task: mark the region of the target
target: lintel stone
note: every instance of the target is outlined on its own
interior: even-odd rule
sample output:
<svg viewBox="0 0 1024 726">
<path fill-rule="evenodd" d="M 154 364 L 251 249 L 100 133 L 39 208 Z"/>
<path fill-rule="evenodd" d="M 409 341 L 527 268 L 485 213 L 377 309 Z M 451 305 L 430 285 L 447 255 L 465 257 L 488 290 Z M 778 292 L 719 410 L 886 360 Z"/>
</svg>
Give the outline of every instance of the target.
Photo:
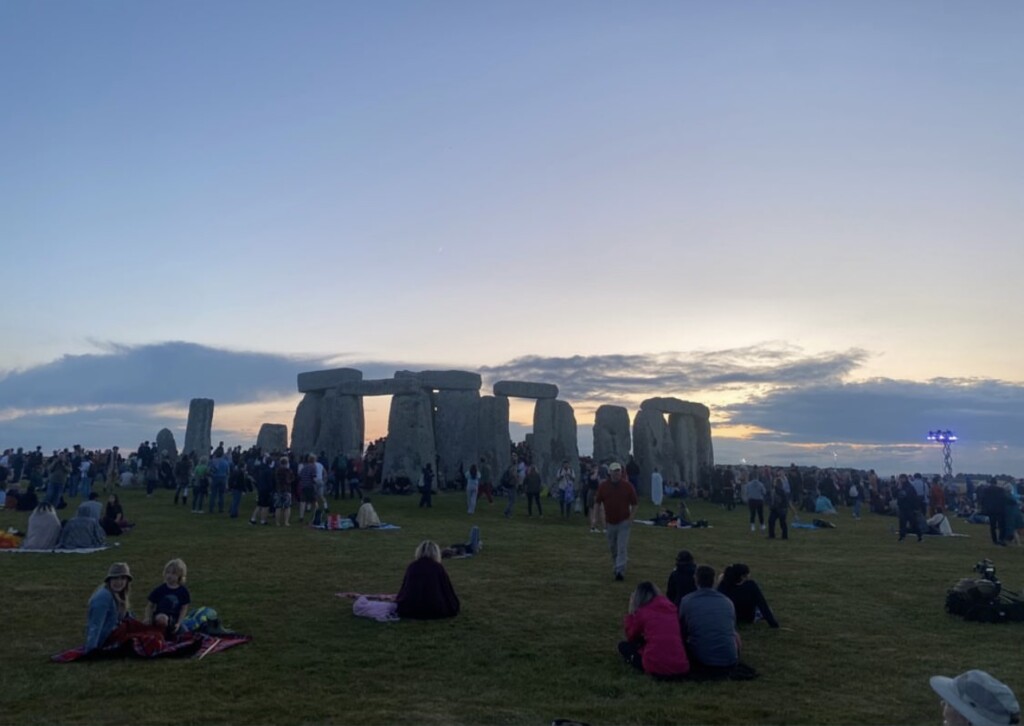
<svg viewBox="0 0 1024 726">
<path fill-rule="evenodd" d="M 557 385 L 545 383 L 518 381 L 498 381 L 493 386 L 494 395 L 542 400 L 557 398 L 558 394 L 558 389 Z"/>
<path fill-rule="evenodd" d="M 298 391 L 302 393 L 325 390 L 334 388 L 343 383 L 348 383 L 362 380 L 364 374 L 360 370 L 348 368 L 330 369 L 299 373 L 297 377 Z"/>
</svg>

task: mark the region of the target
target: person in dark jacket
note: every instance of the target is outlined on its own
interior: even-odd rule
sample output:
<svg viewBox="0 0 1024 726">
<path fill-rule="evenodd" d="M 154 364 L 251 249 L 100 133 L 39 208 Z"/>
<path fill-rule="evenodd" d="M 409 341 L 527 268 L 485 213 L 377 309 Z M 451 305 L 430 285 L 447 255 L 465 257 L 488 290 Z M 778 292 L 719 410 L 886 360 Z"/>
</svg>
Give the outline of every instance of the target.
<svg viewBox="0 0 1024 726">
<path fill-rule="evenodd" d="M 1013 533 L 1007 533 L 1005 525 L 1007 508 L 1012 502 L 1010 498 L 994 478 L 988 484 L 978 490 L 979 507 L 982 513 L 989 517 L 990 534 L 993 544 L 1004 545 L 1007 540 L 1012 538 Z"/>
<path fill-rule="evenodd" d="M 682 550 L 677 554 L 675 568 L 669 577 L 665 596 L 678 608 L 681 599 L 696 589 L 695 577 L 696 565 L 692 553 L 687 550 Z"/>
<path fill-rule="evenodd" d="M 917 515 L 921 508 L 920 499 L 913 485 L 905 474 L 901 474 L 899 487 L 896 493 L 899 516 L 899 534 L 898 541 L 903 541 L 906 536 L 908 529 L 916 534 L 918 543 L 922 541 L 922 532 L 918 522 Z"/>
<path fill-rule="evenodd" d="M 737 623 L 754 623 L 757 619 L 758 614 L 773 628 L 778 628 L 779 624 L 774 615 L 756 581 L 749 579 L 750 568 L 745 564 L 737 563 L 726 567 L 717 589 L 731 600 L 735 608 Z"/>
<path fill-rule="evenodd" d="M 787 520 L 788 510 L 790 506 L 790 499 L 786 491 L 781 477 L 776 477 L 772 488 L 768 528 L 768 538 L 775 538 L 775 530 L 776 522 L 778 522 L 781 529 L 781 537 L 784 541 L 788 539 L 788 529 Z"/>
<path fill-rule="evenodd" d="M 400 590 L 396 598 L 397 612 L 400 618 L 419 619 L 425 620 L 449 618 L 458 615 L 460 610 L 460 603 L 445 569 L 441 563 L 441 550 L 437 544 L 429 540 L 424 540 L 416 549 L 414 561 L 407 567 Z"/>
</svg>

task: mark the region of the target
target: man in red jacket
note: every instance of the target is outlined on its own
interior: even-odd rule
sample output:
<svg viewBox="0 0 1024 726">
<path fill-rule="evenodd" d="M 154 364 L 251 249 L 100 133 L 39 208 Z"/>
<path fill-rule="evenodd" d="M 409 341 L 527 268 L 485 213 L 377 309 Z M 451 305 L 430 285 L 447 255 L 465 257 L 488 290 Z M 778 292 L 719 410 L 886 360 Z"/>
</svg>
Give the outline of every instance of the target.
<svg viewBox="0 0 1024 726">
<path fill-rule="evenodd" d="M 628 545 L 631 525 L 638 503 L 636 491 L 631 483 L 623 477 L 622 467 L 617 461 L 609 465 L 609 479 L 599 483 L 594 506 L 603 510 L 606 523 L 606 533 L 613 561 L 614 577 L 616 581 L 623 581 L 628 558 Z"/>
</svg>

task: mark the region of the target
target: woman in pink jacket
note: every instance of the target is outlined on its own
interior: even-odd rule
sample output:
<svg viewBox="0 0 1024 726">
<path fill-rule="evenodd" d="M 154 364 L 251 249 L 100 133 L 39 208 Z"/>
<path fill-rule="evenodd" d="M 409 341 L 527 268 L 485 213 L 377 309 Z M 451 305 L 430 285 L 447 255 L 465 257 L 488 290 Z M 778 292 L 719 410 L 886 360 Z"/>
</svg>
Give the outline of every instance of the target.
<svg viewBox="0 0 1024 726">
<path fill-rule="evenodd" d="M 682 641 L 677 609 L 650 581 L 639 583 L 630 598 L 629 611 L 624 620 L 626 641 L 619 643 L 619 651 L 627 663 L 641 671 L 659 678 L 678 678 L 688 674 L 690 667 Z"/>
</svg>

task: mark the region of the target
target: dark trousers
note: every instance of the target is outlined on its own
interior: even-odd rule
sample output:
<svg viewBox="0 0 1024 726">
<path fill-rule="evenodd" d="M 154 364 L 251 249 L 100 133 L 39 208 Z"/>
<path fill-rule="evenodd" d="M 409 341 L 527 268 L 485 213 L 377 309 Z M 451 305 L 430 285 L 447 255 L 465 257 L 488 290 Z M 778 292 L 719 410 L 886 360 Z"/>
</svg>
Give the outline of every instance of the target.
<svg viewBox="0 0 1024 726">
<path fill-rule="evenodd" d="M 489 503 L 493 503 L 493 486 L 489 483 L 485 484 L 481 483 L 479 490 L 479 497 L 481 498 L 486 497 Z"/>
<path fill-rule="evenodd" d="M 917 517 L 919 512 L 915 509 L 899 509 L 899 540 L 902 541 L 907 534 L 908 530 L 916 534 L 919 541 L 922 539 L 922 534 L 918 526 Z"/>
<path fill-rule="evenodd" d="M 989 520 L 990 535 L 993 543 L 999 544 L 1007 539 L 1006 524 L 1006 516 L 1005 511 L 1001 510 L 995 513 L 988 514 Z"/>
<path fill-rule="evenodd" d="M 432 491 L 430 489 L 426 489 L 421 491 L 421 497 L 419 503 L 420 508 L 426 507 L 428 508 L 432 508 L 432 503 L 431 499 L 432 495 Z"/>
<path fill-rule="evenodd" d="M 359 479 L 350 479 L 349 482 L 349 486 L 350 494 L 352 498 L 357 498 L 362 499 L 363 495 L 363 491 L 360 485 Z M 428 506 L 430 506 L 429 499 L 428 500 Z"/>
<path fill-rule="evenodd" d="M 755 514 L 759 524 L 764 525 L 764 521 L 763 500 L 753 499 L 747 501 L 750 513 L 750 524 L 755 524 Z"/>
<path fill-rule="evenodd" d="M 770 511 L 768 526 L 769 538 L 775 538 L 775 527 L 777 521 L 780 526 L 782 539 L 788 539 L 787 511 L 778 512 L 774 509 Z"/>
<path fill-rule="evenodd" d="M 641 655 L 636 644 L 628 641 L 621 641 L 618 645 L 618 649 L 625 662 L 640 672 L 644 672 Z"/>
<path fill-rule="evenodd" d="M 540 493 L 529 493 L 528 491 L 527 495 L 528 510 L 528 514 L 532 516 L 532 506 L 535 501 L 537 506 L 539 516 L 542 515 L 542 511 L 540 497 Z"/>
</svg>

